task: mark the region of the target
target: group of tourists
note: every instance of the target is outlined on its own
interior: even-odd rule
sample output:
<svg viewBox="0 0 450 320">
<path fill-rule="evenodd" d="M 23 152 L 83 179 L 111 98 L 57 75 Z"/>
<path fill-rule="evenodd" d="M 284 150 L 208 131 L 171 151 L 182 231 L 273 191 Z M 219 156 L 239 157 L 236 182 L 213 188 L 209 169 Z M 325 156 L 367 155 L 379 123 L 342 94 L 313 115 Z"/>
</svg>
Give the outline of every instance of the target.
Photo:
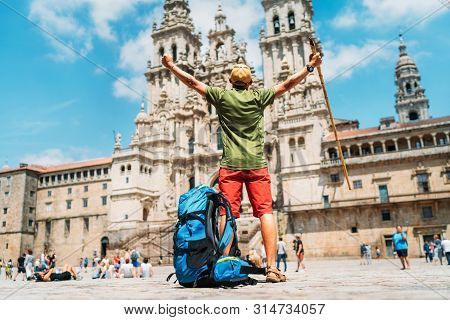
<svg viewBox="0 0 450 320">
<path fill-rule="evenodd" d="M 15 264 L 11 259 L 3 261 L 0 258 L 0 280 L 2 277 L 2 269 L 4 269 L 5 275 L 5 280 L 11 280 L 16 281 L 18 277 L 20 280 L 25 281 L 34 280 L 34 275 L 38 273 L 50 270 L 55 268 L 56 258 L 56 254 L 53 252 L 46 254 L 42 253 L 36 260 L 31 249 L 27 249 L 17 260 Z"/>
<path fill-rule="evenodd" d="M 112 259 L 110 259 L 105 256 L 101 259 L 94 259 L 92 269 L 92 279 L 103 279 L 136 278 L 149 278 L 153 276 L 153 268 L 148 258 L 142 258 L 137 248 L 130 251 L 127 247 L 123 256 L 119 256 L 119 252 L 118 249 Z M 80 258 L 80 266 L 82 265 L 86 273 L 86 259 Z M 143 262 L 140 262 L 141 258 Z"/>
<path fill-rule="evenodd" d="M 57 261 L 55 251 L 48 254 L 41 254 L 38 259 L 34 258 L 32 250 L 30 249 L 16 260 L 18 261 L 14 264 L 10 258 L 6 263 L 0 258 L 0 279 L 3 278 L 2 272 L 4 271 L 6 280 L 11 280 L 16 281 L 17 277 L 23 281 L 56 281 L 79 280 L 83 279 L 81 272 L 87 273 L 89 266 L 89 258 L 80 258 L 79 268 L 66 264 L 61 269 L 56 266 Z M 92 279 L 134 278 L 150 278 L 153 274 L 153 269 L 151 264 L 147 258 L 142 258 L 137 249 L 131 251 L 127 249 L 122 257 L 120 257 L 117 250 L 112 260 L 105 256 L 101 258 L 95 254 L 91 259 L 92 263 L 90 268 L 92 273 Z"/>
<path fill-rule="evenodd" d="M 448 265 L 450 265 L 450 240 L 444 238 L 442 241 L 439 237 L 435 234 L 432 241 L 426 241 L 423 246 L 423 252 L 425 256 L 426 263 L 432 263 L 437 264 L 439 260 L 440 265 L 443 265 L 443 257 L 445 256 L 447 260 Z"/>
</svg>

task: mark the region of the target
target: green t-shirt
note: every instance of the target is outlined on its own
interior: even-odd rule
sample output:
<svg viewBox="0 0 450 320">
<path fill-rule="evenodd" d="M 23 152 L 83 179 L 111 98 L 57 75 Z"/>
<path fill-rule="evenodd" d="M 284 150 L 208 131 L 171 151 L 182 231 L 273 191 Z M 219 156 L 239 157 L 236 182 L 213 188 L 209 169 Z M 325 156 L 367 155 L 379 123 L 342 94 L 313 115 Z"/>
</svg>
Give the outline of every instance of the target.
<svg viewBox="0 0 450 320">
<path fill-rule="evenodd" d="M 248 90 L 234 89 L 228 90 L 215 87 L 207 87 L 206 94 L 207 101 L 216 107 L 222 129 L 223 154 L 220 166 L 226 168 L 237 170 L 245 170 L 262 168 L 268 166 L 264 154 L 264 109 L 273 103 L 275 98 L 275 93 L 273 89 L 256 89 Z"/>
</svg>

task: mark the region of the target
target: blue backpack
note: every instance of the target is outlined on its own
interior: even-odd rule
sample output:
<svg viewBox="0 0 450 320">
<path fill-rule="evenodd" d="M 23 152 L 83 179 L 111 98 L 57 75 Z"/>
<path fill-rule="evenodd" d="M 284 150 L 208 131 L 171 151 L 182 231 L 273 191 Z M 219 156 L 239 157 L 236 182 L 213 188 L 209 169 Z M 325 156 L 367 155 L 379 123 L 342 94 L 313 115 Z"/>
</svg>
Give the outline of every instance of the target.
<svg viewBox="0 0 450 320">
<path fill-rule="evenodd" d="M 211 287 L 218 286 L 255 285 L 257 281 L 249 277 L 249 274 L 265 274 L 265 269 L 252 267 L 249 263 L 239 258 L 240 254 L 236 232 L 236 223 L 231 211 L 229 203 L 224 196 L 208 186 L 201 185 L 191 189 L 180 197 L 178 209 L 178 222 L 175 227 L 174 238 L 174 265 L 176 278 L 183 287 Z M 220 208 L 224 208 L 226 215 L 226 224 L 222 236 L 219 235 Z M 223 250 L 232 242 L 229 256 L 223 256 Z M 166 279 L 169 281 L 173 273 Z"/>
</svg>

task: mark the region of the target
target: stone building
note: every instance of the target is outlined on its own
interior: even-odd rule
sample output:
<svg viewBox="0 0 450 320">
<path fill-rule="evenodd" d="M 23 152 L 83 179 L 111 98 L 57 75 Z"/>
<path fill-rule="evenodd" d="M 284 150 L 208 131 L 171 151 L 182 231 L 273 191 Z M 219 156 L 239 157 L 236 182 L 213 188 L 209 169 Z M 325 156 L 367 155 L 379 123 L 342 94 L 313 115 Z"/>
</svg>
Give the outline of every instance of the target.
<svg viewBox="0 0 450 320">
<path fill-rule="evenodd" d="M 110 172 L 112 158 L 100 159 L 49 167 L 22 164 L 19 169 L 7 169 L 0 171 L 1 187 L 0 203 L 3 213 L 1 221 L 2 225 L 0 236 L 2 247 L 1 257 L 16 260 L 19 255 L 29 248 L 34 250 L 38 254 L 55 250 L 60 262 L 77 263 L 80 257 L 105 254 L 108 246 L 108 239 L 104 237 L 107 226 L 107 216 L 109 209 L 111 183 Z"/>
<path fill-rule="evenodd" d="M 122 146 L 122 137 L 117 133 L 112 158 L 102 159 L 47 168 L 30 165 L 0 171 L 0 224 L 0 239 L 4 256 L 15 257 L 26 248 L 32 247 L 39 252 L 53 249 L 69 263 L 76 263 L 80 257 L 136 247 L 154 263 L 171 261 L 173 227 L 176 221 L 177 199 L 192 186 L 200 184 L 216 185 L 219 161 L 222 153 L 221 129 L 215 109 L 203 98 L 185 86 L 160 64 L 162 55 L 168 51 L 180 67 L 209 85 L 226 87 L 231 69 L 237 63 L 246 63 L 246 44 L 236 42 L 234 29 L 227 24 L 226 16 L 219 4 L 212 28 L 207 35 L 207 48 L 202 51 L 202 38 L 191 21 L 188 0 L 165 0 L 162 23 L 153 25 L 152 39 L 154 50 L 145 75 L 151 102 L 147 109 L 143 103 L 135 120 L 135 130 L 129 145 Z M 406 226 L 412 255 L 419 255 L 422 244 L 434 234 L 444 237 L 450 230 L 450 174 L 449 149 L 450 117 L 432 118 L 417 66 L 407 53 L 405 43 L 400 39 L 399 56 L 395 71 L 395 107 L 399 121 L 393 117 L 381 118 L 379 127 L 360 129 L 357 120 L 336 119 L 336 123 L 349 170 L 352 190 L 348 190 L 343 177 L 320 83 L 316 74 L 309 75 L 306 80 L 265 110 L 266 139 L 265 148 L 271 174 L 274 209 L 280 233 L 290 243 L 296 233 L 302 235 L 309 256 L 358 255 L 361 241 L 379 247 L 386 256 L 391 254 L 391 236 L 397 223 Z M 313 9 L 312 0 L 262 0 L 266 26 L 260 30 L 260 45 L 263 62 L 263 79 L 254 78 L 254 87 L 270 87 L 302 68 L 308 60 L 310 52 L 308 37 L 317 39 L 312 21 Z M 238 224 L 242 252 L 262 246 L 258 221 L 252 217 L 250 204 L 245 193 Z"/>
</svg>

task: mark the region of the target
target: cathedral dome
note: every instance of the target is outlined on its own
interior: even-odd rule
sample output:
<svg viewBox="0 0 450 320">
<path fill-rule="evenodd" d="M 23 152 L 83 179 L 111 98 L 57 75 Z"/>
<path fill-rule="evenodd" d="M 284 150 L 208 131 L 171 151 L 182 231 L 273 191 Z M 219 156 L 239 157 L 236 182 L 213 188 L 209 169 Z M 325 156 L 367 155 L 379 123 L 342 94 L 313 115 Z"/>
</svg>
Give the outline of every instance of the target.
<svg viewBox="0 0 450 320">
<path fill-rule="evenodd" d="M 402 38 L 400 38 L 400 42 L 399 49 L 400 53 L 399 58 L 396 65 L 397 68 L 408 66 L 411 66 L 416 67 L 416 64 L 414 60 L 407 54 L 406 50 L 406 46 Z"/>
<path fill-rule="evenodd" d="M 135 122 L 136 124 L 141 123 L 147 124 L 150 123 L 150 117 L 146 111 L 145 112 L 144 102 L 142 102 L 141 105 L 140 111 L 137 116 L 136 115 Z"/>
</svg>

